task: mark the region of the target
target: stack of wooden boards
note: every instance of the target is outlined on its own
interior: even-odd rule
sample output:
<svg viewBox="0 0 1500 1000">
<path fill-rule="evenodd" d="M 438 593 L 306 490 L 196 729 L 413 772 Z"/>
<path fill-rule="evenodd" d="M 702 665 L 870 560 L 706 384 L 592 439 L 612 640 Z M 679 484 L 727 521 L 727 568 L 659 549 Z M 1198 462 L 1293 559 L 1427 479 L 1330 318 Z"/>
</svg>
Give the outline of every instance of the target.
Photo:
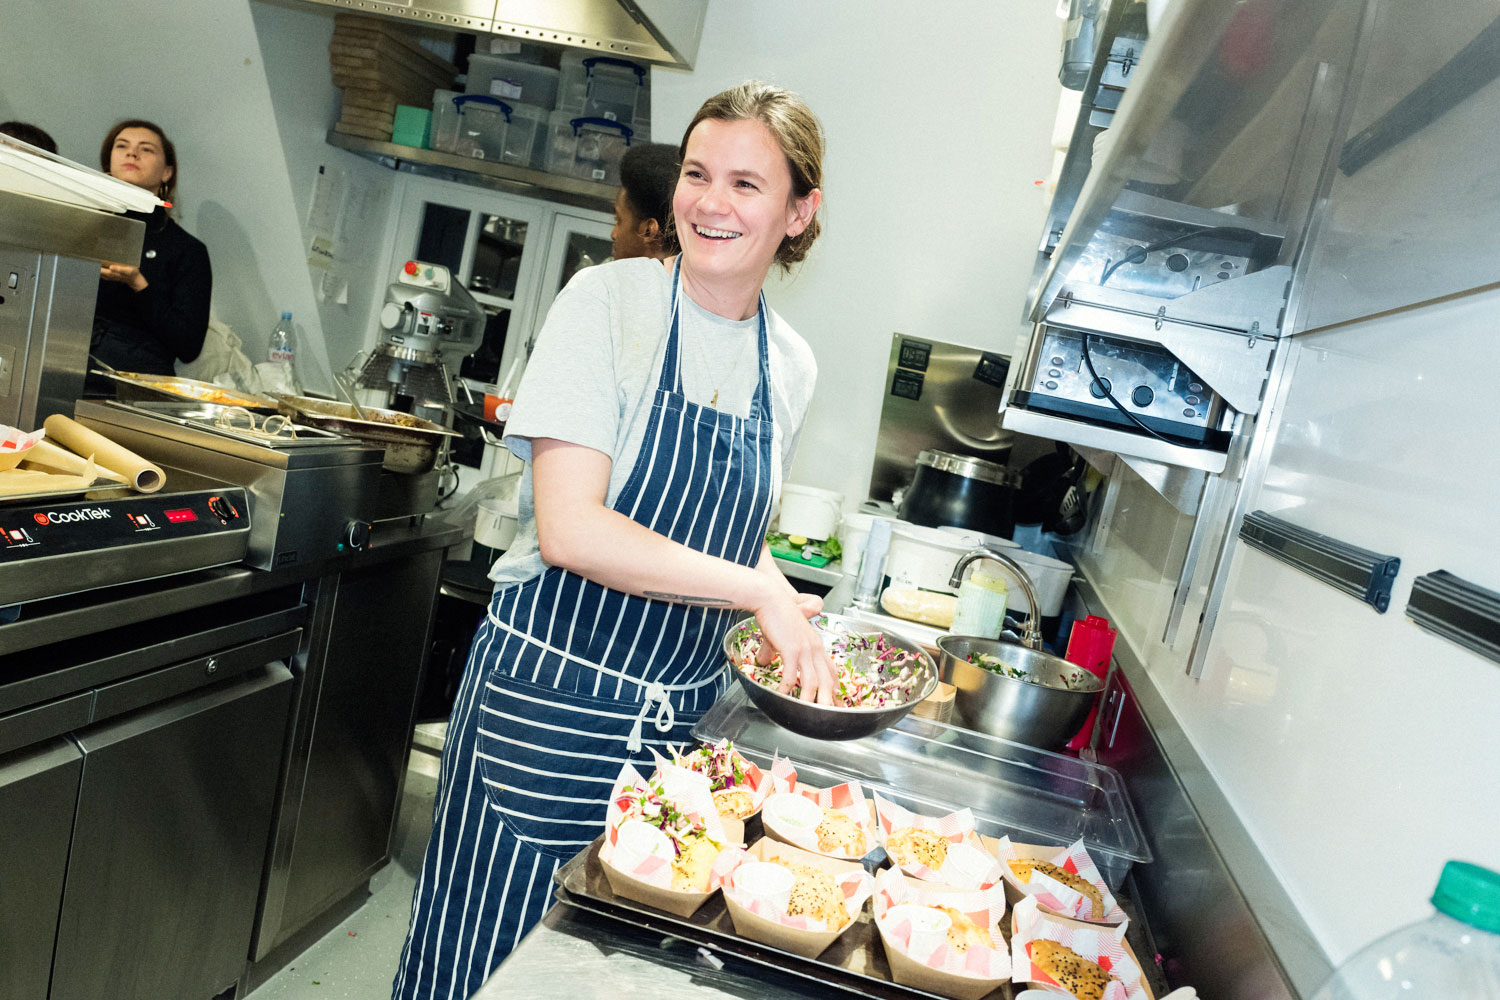
<svg viewBox="0 0 1500 1000">
<path fill-rule="evenodd" d="M 451 89 L 458 71 L 455 66 L 419 45 L 399 22 L 338 13 L 330 46 L 331 81 L 342 90 L 341 117 L 334 127 L 335 131 L 367 138 L 390 141 L 397 104 L 430 108 L 435 89 Z"/>
</svg>

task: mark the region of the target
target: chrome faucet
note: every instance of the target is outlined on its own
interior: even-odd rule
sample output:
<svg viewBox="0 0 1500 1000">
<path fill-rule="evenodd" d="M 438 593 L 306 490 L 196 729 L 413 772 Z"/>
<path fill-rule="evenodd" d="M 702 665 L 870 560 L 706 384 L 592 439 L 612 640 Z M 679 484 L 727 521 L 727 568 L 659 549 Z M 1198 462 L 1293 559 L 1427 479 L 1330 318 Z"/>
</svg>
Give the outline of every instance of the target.
<svg viewBox="0 0 1500 1000">
<path fill-rule="evenodd" d="M 1038 627 L 1039 615 L 1035 585 L 1024 568 L 1018 563 L 1004 554 L 988 548 L 976 548 L 962 556 L 956 564 L 949 583 L 951 587 L 957 588 L 961 585 L 964 572 L 973 562 L 983 559 L 987 559 L 1000 563 L 1021 586 L 1029 606 L 1028 617 L 1020 627 L 1020 644 L 1036 650 L 1043 646 L 1043 638 Z"/>
</svg>

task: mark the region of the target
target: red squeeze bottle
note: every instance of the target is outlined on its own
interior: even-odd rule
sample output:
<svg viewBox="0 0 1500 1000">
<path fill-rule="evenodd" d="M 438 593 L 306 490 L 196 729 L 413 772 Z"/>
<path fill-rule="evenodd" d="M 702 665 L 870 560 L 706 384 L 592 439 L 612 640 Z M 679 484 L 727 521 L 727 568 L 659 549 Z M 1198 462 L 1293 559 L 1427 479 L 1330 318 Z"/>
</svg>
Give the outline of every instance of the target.
<svg viewBox="0 0 1500 1000">
<path fill-rule="evenodd" d="M 1117 632 L 1110 627 L 1107 619 L 1090 614 L 1081 622 L 1074 622 L 1064 658 L 1068 661 L 1084 668 L 1102 679 L 1107 676 Z M 1097 700 L 1081 729 L 1066 745 L 1069 750 L 1079 750 L 1088 746 L 1098 709 Z"/>
</svg>

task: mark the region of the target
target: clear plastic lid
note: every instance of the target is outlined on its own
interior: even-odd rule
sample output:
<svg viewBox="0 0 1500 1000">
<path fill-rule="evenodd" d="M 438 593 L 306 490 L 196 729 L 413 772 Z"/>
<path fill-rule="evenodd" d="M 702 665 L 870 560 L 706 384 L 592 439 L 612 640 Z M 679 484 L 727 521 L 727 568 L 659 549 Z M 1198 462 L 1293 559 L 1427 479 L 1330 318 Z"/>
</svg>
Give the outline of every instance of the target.
<svg viewBox="0 0 1500 1000">
<path fill-rule="evenodd" d="M 1112 768 L 909 715 L 891 727 L 869 737 L 842 742 L 811 739 L 781 728 L 751 704 L 739 686 L 732 686 L 694 727 L 693 736 L 710 743 L 728 737 L 742 753 L 764 766 L 776 752 L 797 764 L 799 779 L 818 787 L 855 779 L 917 813 L 937 816 L 968 806 L 973 812 L 978 832 L 992 836 L 1008 835 L 1019 843 L 1065 846 L 1081 838 L 1112 889 L 1117 889 L 1132 864 L 1153 859 L 1120 774 Z"/>
</svg>

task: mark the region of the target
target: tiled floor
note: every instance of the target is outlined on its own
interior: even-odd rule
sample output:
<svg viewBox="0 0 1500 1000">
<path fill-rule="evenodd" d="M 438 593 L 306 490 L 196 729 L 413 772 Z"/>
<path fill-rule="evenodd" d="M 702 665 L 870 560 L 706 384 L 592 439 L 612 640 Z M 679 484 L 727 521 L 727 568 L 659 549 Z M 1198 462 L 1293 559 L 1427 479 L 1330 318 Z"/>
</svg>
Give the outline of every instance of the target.
<svg viewBox="0 0 1500 1000">
<path fill-rule="evenodd" d="M 372 895 L 362 907 L 302 955 L 247 996 L 247 1000 L 381 1000 L 389 996 L 397 959 L 405 937 L 414 882 L 428 838 L 436 786 L 437 756 L 419 749 L 412 751 L 399 818 L 394 860 L 371 880 Z"/>
</svg>

